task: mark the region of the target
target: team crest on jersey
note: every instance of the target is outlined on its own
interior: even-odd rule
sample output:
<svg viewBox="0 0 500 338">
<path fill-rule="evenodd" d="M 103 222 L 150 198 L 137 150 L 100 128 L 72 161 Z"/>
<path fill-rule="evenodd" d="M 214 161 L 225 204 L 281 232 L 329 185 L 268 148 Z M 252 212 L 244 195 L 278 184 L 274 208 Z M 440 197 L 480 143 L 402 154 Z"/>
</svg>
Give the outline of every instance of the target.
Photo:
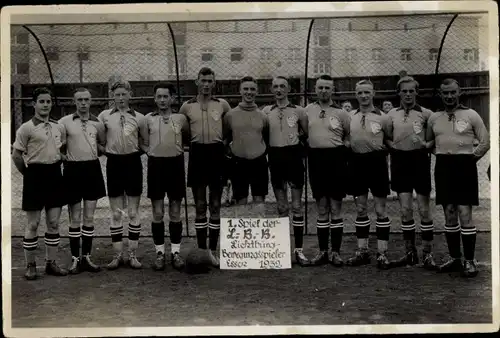
<svg viewBox="0 0 500 338">
<path fill-rule="evenodd" d="M 211 113 L 212 118 L 216 121 L 219 121 L 221 118 L 221 114 L 220 112 L 216 110 L 212 110 Z"/>
<path fill-rule="evenodd" d="M 290 128 L 294 127 L 296 125 L 297 119 L 296 115 L 294 114 L 291 116 L 287 117 L 287 122 Z"/>
<path fill-rule="evenodd" d="M 415 134 L 420 134 L 422 131 L 422 125 L 420 121 L 414 121 L 413 124 L 413 129 Z"/>
<path fill-rule="evenodd" d="M 129 135 L 133 134 L 133 133 L 135 129 L 133 125 L 129 123 L 125 123 L 124 128 L 124 134 L 128 136 Z"/>
<path fill-rule="evenodd" d="M 468 122 L 465 120 L 457 120 L 456 123 L 456 130 L 460 133 L 461 133 L 466 130 L 468 126 Z"/>
<path fill-rule="evenodd" d="M 340 123 L 339 119 L 335 116 L 330 116 L 329 119 L 330 126 L 332 129 L 336 129 L 340 127 Z"/>
<path fill-rule="evenodd" d="M 181 131 L 182 126 L 181 125 L 179 122 L 172 119 L 171 122 L 172 120 L 171 126 L 172 124 L 172 128 L 174 132 L 174 133 L 179 134 Z"/>
<path fill-rule="evenodd" d="M 382 129 L 380 123 L 376 122 L 371 122 L 371 129 L 373 134 L 378 134 L 381 130 Z"/>
</svg>

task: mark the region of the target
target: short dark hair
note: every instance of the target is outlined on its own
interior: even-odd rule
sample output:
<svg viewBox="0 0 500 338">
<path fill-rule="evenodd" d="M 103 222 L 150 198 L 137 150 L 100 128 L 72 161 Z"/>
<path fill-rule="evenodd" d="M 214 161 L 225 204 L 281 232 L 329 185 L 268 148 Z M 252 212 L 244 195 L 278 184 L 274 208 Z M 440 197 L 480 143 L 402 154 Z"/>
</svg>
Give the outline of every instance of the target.
<svg viewBox="0 0 500 338">
<path fill-rule="evenodd" d="M 84 92 L 90 92 L 88 93 L 92 94 L 90 90 L 87 88 L 83 87 L 79 87 L 77 88 L 73 91 L 73 95 L 77 94 L 75 93 Z"/>
<path fill-rule="evenodd" d="M 244 76 L 240 81 L 240 85 L 245 82 L 253 82 L 257 84 L 257 83 L 254 77 L 250 76 Z"/>
<path fill-rule="evenodd" d="M 441 83 L 441 85 L 449 85 L 456 84 L 460 89 L 460 86 L 457 80 L 456 80 L 452 78 L 448 78 L 444 79 Z"/>
<path fill-rule="evenodd" d="M 169 93 L 171 96 L 175 95 L 176 91 L 174 86 L 172 84 L 168 83 L 159 83 L 155 85 L 153 91 L 153 95 L 156 95 L 157 89 L 168 89 Z"/>
<path fill-rule="evenodd" d="M 289 82 L 288 78 L 284 76 L 278 75 L 280 76 L 275 76 L 274 79 L 282 79 L 288 82 Z"/>
<path fill-rule="evenodd" d="M 368 79 L 364 79 L 359 81 L 358 81 L 355 86 L 356 87 L 360 86 L 361 85 L 368 85 L 372 86 L 373 89 L 374 87 L 374 86 L 372 82 Z"/>
<path fill-rule="evenodd" d="M 199 78 L 201 76 L 213 75 L 215 78 L 215 73 L 211 68 L 207 67 L 203 67 L 199 70 L 197 78 Z"/>
<path fill-rule="evenodd" d="M 333 79 L 330 75 L 326 74 L 322 74 L 324 75 L 319 76 L 317 80 L 320 80 L 333 81 Z"/>
<path fill-rule="evenodd" d="M 351 104 L 352 107 L 352 104 L 351 101 L 347 100 L 344 101 L 340 104 L 342 105 L 346 103 L 347 103 Z"/>
<path fill-rule="evenodd" d="M 401 84 L 406 83 L 415 83 L 415 88 L 417 92 L 419 88 L 419 84 L 413 77 L 409 76 L 403 76 L 405 77 L 401 77 L 400 79 L 397 83 L 397 90 L 399 93 L 401 85 Z"/>
<path fill-rule="evenodd" d="M 50 89 L 46 87 L 37 87 L 33 92 L 33 93 L 32 97 L 34 102 L 36 102 L 39 96 L 45 94 L 47 94 L 51 96 L 51 100 L 53 95 Z"/>
</svg>

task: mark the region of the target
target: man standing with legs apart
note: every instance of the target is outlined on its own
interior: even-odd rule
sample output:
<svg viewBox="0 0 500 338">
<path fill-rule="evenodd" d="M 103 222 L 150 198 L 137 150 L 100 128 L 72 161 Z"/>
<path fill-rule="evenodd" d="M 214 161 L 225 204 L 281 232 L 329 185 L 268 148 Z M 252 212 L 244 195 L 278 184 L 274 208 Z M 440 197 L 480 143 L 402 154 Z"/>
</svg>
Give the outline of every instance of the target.
<svg viewBox="0 0 500 338">
<path fill-rule="evenodd" d="M 123 232 L 122 217 L 125 213 L 125 197 L 127 201 L 129 223 L 128 231 L 129 245 L 129 263 L 132 268 L 138 269 L 143 266 L 138 260 L 136 254 L 141 228 L 139 212 L 139 205 L 143 187 L 143 171 L 141 157 L 142 151 L 140 147 L 142 140 L 147 137 L 143 115 L 129 107 L 129 102 L 132 92 L 128 81 L 118 81 L 113 84 L 111 89 L 114 99 L 114 108 L 103 111 L 99 116 L 105 127 L 106 133 L 106 144 L 105 151 L 107 158 L 106 174 L 107 178 L 107 187 L 112 215 L 111 225 L 110 229 L 114 252 L 114 257 L 107 267 L 110 271 L 116 269 L 124 263 L 123 252 Z"/>
<path fill-rule="evenodd" d="M 52 106 L 52 93 L 46 88 L 36 88 L 33 94 L 34 117 L 18 129 L 13 147 L 12 159 L 16 167 L 23 176 L 23 189 L 22 208 L 27 214 L 27 225 L 24 232 L 23 245 L 27 266 L 25 278 L 32 281 L 37 278 L 35 251 L 38 245 L 38 228 L 41 218 L 41 212 L 45 208 L 47 229 L 45 235 L 46 257 L 46 274 L 61 276 L 67 275 L 67 271 L 59 267 L 55 261 L 60 240 L 59 229 L 59 221 L 62 207 L 65 203 L 64 196 L 64 185 L 61 170 L 61 148 L 65 143 L 64 127 L 53 120 L 49 120 L 49 116 Z"/>
<path fill-rule="evenodd" d="M 393 140 L 388 141 L 391 153 L 391 188 L 398 194 L 401 210 L 401 221 L 406 253 L 399 261 L 397 265 L 416 265 L 418 261 L 418 255 L 415 243 L 415 224 L 413 214 L 413 190 L 417 195 L 417 200 L 420 219 L 420 226 L 423 248 L 423 266 L 428 269 L 435 269 L 435 264 L 432 254 L 432 246 L 434 225 L 431 217 L 429 204 L 431 188 L 430 157 L 429 148 L 433 147 L 433 142 L 427 142 L 425 137 L 427 122 L 433 112 L 418 105 L 416 101 L 419 84 L 411 77 L 403 77 L 398 81 L 397 89 L 401 99 L 401 106 L 391 110 L 388 114 L 391 120 L 390 126 Z"/>
<path fill-rule="evenodd" d="M 241 80 L 240 87 L 240 92 L 242 96 L 242 102 L 235 108 L 230 111 L 224 118 L 224 137 L 228 151 L 232 154 L 233 168 L 233 181 L 234 197 L 239 205 L 247 204 L 249 186 L 250 185 L 254 203 L 258 204 L 262 207 L 265 197 L 268 192 L 268 165 L 266 157 L 266 148 L 268 133 L 267 119 L 263 112 L 259 109 L 255 103 L 255 99 L 257 92 L 257 84 L 254 78 L 250 77 L 245 77 Z"/>
<path fill-rule="evenodd" d="M 154 87 L 154 94 L 157 110 L 145 116 L 147 133 L 143 146 L 148 155 L 148 170 L 147 174 L 148 196 L 151 200 L 153 217 L 152 228 L 153 239 L 157 256 L 154 265 L 154 270 L 165 270 L 165 247 L 164 200 L 166 192 L 169 202 L 169 229 L 171 244 L 171 264 L 175 269 L 180 270 L 184 267 L 184 262 L 180 254 L 180 248 L 182 236 L 181 205 L 185 193 L 184 144 L 188 134 L 188 127 L 186 117 L 181 114 L 173 114 L 171 107 L 175 93 L 174 87 L 170 84 L 159 84 Z"/>
<path fill-rule="evenodd" d="M 322 75 L 316 82 L 316 92 L 318 101 L 306 106 L 306 119 L 302 128 L 307 131 L 309 149 L 308 153 L 309 169 L 309 178 L 313 195 L 316 202 L 318 212 L 317 225 L 317 234 L 320 252 L 312 261 L 312 265 L 321 265 L 330 262 L 336 266 L 342 266 L 343 262 L 340 256 L 340 250 L 343 232 L 343 221 L 341 211 L 342 201 L 345 196 L 345 188 L 344 184 L 347 173 L 346 149 L 345 144 L 348 140 L 350 123 L 349 113 L 336 106 L 331 99 L 334 86 L 333 79 L 328 75 Z M 329 231 L 331 235 L 332 249 L 330 259 L 328 256 Z"/>
<path fill-rule="evenodd" d="M 227 101 L 213 97 L 212 92 L 215 85 L 215 74 L 211 68 L 202 68 L 199 72 L 196 82 L 198 89 L 197 97 L 185 102 L 181 107 L 179 112 L 187 117 L 190 128 L 191 139 L 188 169 L 188 186 L 192 188 L 196 209 L 195 225 L 197 237 L 197 244 L 200 249 L 207 249 L 207 226 L 209 229 L 209 248 L 208 255 L 214 267 L 219 267 L 220 261 L 216 252 L 217 248 L 220 230 L 220 213 L 224 171 L 225 153 L 223 138 L 223 117 L 231 109 Z M 207 186 L 209 191 L 210 221 L 207 220 Z"/>
<path fill-rule="evenodd" d="M 304 109 L 289 102 L 288 95 L 290 88 L 288 81 L 285 77 L 279 76 L 272 80 L 272 91 L 275 96 L 275 104 L 264 107 L 263 111 L 267 117 L 269 125 L 269 165 L 271 177 L 271 181 L 276 199 L 279 217 L 289 217 L 288 197 L 287 193 L 289 184 L 291 189 L 292 209 L 292 223 L 294 231 L 296 262 L 303 267 L 310 264 L 303 252 L 304 219 L 301 200 L 304 182 L 304 175 L 303 148 L 298 137 L 301 131 L 300 120 L 305 118 Z"/>
<path fill-rule="evenodd" d="M 67 192 L 66 194 L 71 221 L 69 232 L 72 263 L 69 272 L 74 275 L 84 271 L 96 272 L 100 271 L 100 267 L 91 261 L 90 256 L 94 231 L 94 214 L 98 199 L 107 196 L 99 157 L 104 150 L 105 136 L 104 126 L 98 118 L 90 113 L 91 95 L 87 88 L 77 88 L 74 94 L 74 100 L 76 107 L 76 112 L 60 119 L 59 123 L 64 126 L 66 142 L 66 158 L 63 163 L 64 167 L 63 177 Z M 82 199 L 83 201 L 83 225 L 80 230 L 82 218 Z M 81 246 L 82 254 L 80 259 L 80 237 L 82 237 Z"/>
<path fill-rule="evenodd" d="M 370 225 L 371 221 L 367 214 L 368 192 L 370 191 L 374 198 L 376 215 L 377 215 L 376 227 L 378 251 L 377 256 L 377 264 L 379 268 L 386 269 L 390 267 L 390 262 L 386 256 L 390 231 L 391 222 L 387 216 L 386 209 L 387 194 L 390 194 L 387 162 L 386 158 L 387 154 L 386 140 L 391 138 L 389 127 L 389 117 L 373 106 L 374 88 L 370 80 L 362 80 L 356 84 L 356 95 L 360 108 L 354 111 L 351 116 L 350 129 L 350 144 L 352 152 L 349 159 L 350 193 L 354 196 L 357 210 L 357 217 L 355 222 L 358 241 L 358 249 L 355 256 L 349 259 L 346 263 L 353 266 L 369 264 L 371 260 L 368 245 Z"/>
<path fill-rule="evenodd" d="M 461 272 L 464 277 L 476 277 L 478 271 L 474 257 L 476 237 L 476 229 L 472 221 L 472 206 L 479 205 L 477 161 L 483 157 L 490 148 L 489 139 L 489 134 L 480 115 L 476 111 L 459 104 L 460 90 L 458 82 L 453 79 L 445 79 L 441 84 L 440 93 L 446 110 L 437 112 L 430 117 L 427 126 L 428 140 L 434 140 L 436 157 L 435 172 L 436 205 L 442 205 L 444 210 L 446 239 L 451 258 L 439 267 L 439 272 Z M 463 243 L 464 264 L 462 264 L 462 254 L 460 246 L 460 239 Z M 475 139 L 479 141 L 478 145 L 474 146 Z"/>
</svg>

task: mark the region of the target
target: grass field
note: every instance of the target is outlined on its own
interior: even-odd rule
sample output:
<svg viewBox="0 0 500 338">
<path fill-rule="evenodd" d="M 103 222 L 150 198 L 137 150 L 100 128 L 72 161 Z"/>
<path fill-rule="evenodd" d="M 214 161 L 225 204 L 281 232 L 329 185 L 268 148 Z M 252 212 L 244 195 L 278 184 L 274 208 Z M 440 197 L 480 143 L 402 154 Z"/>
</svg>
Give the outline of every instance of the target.
<svg viewBox="0 0 500 338">
<path fill-rule="evenodd" d="M 275 325 L 396 324 L 488 323 L 492 321 L 492 297 L 490 243 L 490 233 L 481 233 L 477 239 L 477 255 L 481 271 L 475 279 L 465 279 L 455 275 L 433 273 L 418 267 L 378 271 L 375 265 L 360 267 L 299 267 L 295 265 L 290 270 L 229 271 L 213 270 L 207 275 L 190 275 L 175 271 L 168 265 L 167 271 L 155 272 L 150 268 L 155 254 L 150 237 L 141 240 L 139 256 L 145 267 L 137 272 L 126 268 L 112 272 L 104 270 L 97 274 L 84 273 L 76 276 L 59 277 L 45 276 L 41 269 L 42 279 L 28 282 L 23 278 L 24 268 L 22 245 L 21 240 L 14 240 L 12 248 L 12 327 L 115 327 L 138 326 Z M 96 239 L 94 247 L 94 260 L 100 264 L 106 264 L 112 255 L 110 239 Z M 403 249 L 402 235 L 392 235 L 390 245 L 391 249 L 390 258 L 397 258 Z M 435 242 L 436 259 L 441 262 L 446 252 L 444 235 L 437 235 Z M 346 235 L 344 240 L 342 256 L 346 257 L 352 253 L 356 245 L 355 236 Z M 308 235 L 305 239 L 305 253 L 311 255 L 317 250 L 316 237 Z M 64 240 L 59 254 L 61 262 L 69 264 L 69 246 Z M 182 255 L 194 245 L 194 239 L 183 239 Z M 42 267 L 44 252 L 42 243 L 38 250 L 38 263 Z M 375 240 L 372 235 L 370 247 L 375 248 Z"/>
</svg>

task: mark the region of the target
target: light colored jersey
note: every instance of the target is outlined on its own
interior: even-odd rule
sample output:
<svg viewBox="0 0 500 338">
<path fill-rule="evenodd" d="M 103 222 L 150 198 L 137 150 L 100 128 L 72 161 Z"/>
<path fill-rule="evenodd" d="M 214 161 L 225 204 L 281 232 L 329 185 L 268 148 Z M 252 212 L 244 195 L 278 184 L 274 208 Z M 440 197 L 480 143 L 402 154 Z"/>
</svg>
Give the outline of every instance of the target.
<svg viewBox="0 0 500 338">
<path fill-rule="evenodd" d="M 140 138 L 144 138 L 146 135 L 146 130 L 144 120 L 144 115 L 130 108 L 127 112 L 121 113 L 115 107 L 114 109 L 108 109 L 101 112 L 98 118 L 105 126 L 106 136 L 106 141 L 105 152 L 111 154 L 130 154 L 140 151 Z"/>
<path fill-rule="evenodd" d="M 391 139 L 390 131 L 389 127 L 390 119 L 388 115 L 383 113 L 378 109 L 376 108 L 372 111 L 367 113 L 363 113 L 358 110 L 354 111 L 351 116 L 350 127 L 350 143 L 352 151 L 356 153 L 366 153 L 376 151 L 381 151 L 386 150 L 385 139 Z"/>
<path fill-rule="evenodd" d="M 21 125 L 16 134 L 16 138 L 13 147 L 21 152 L 26 166 L 33 163 L 44 164 L 52 164 L 61 160 L 61 147 L 66 143 L 64 127 L 55 120 L 49 120 L 47 123 L 35 117 Z"/>
<path fill-rule="evenodd" d="M 305 113 L 302 107 L 290 103 L 284 107 L 279 107 L 275 104 L 266 106 L 262 110 L 267 117 L 269 128 L 269 145 L 272 147 L 282 147 L 295 145 L 299 144 L 300 126 L 304 125 L 305 117 Z"/>
<path fill-rule="evenodd" d="M 399 150 L 407 151 L 420 149 L 426 147 L 422 143 L 418 141 L 417 137 L 423 140 L 426 140 L 426 130 L 429 117 L 433 114 L 430 110 L 418 105 L 416 105 L 407 112 L 403 107 L 393 108 L 387 113 L 391 120 L 390 124 L 390 128 L 393 138 L 393 148 Z"/>
<path fill-rule="evenodd" d="M 75 113 L 62 117 L 58 122 L 64 127 L 64 131 L 66 135 L 66 151 L 67 161 L 88 161 L 98 159 L 98 150 L 97 145 L 99 144 L 103 145 L 105 142 L 105 130 L 104 125 L 98 118 L 91 114 L 89 114 L 88 118 L 82 119 L 79 114 Z"/>
<path fill-rule="evenodd" d="M 350 117 L 348 113 L 333 104 L 326 109 L 322 109 L 318 101 L 310 104 L 305 108 L 305 112 L 307 120 L 307 129 L 309 147 L 314 148 L 332 148 L 344 145 L 344 142 L 349 135 L 350 125 Z"/>
<path fill-rule="evenodd" d="M 157 112 L 153 112 L 145 115 L 145 120 L 147 131 L 147 136 L 143 139 L 148 156 L 157 157 L 174 157 L 184 153 L 183 144 L 183 133 L 188 133 L 188 125 L 186 116 L 181 114 L 172 114 L 164 118 L 162 115 Z"/>
<path fill-rule="evenodd" d="M 469 154 L 478 156 L 482 156 L 490 149 L 489 134 L 480 115 L 474 110 L 460 104 L 457 109 L 450 113 L 439 111 L 433 114 L 429 119 L 427 129 L 427 138 L 430 140 L 435 140 L 435 154 Z M 479 140 L 479 146 L 474 146 L 475 140 Z"/>
<path fill-rule="evenodd" d="M 196 97 L 184 103 L 178 112 L 186 116 L 190 126 L 191 142 L 206 144 L 221 143 L 223 142 L 223 116 L 231 109 L 226 100 L 212 97 L 208 103 L 206 109 L 202 107 Z"/>
</svg>

